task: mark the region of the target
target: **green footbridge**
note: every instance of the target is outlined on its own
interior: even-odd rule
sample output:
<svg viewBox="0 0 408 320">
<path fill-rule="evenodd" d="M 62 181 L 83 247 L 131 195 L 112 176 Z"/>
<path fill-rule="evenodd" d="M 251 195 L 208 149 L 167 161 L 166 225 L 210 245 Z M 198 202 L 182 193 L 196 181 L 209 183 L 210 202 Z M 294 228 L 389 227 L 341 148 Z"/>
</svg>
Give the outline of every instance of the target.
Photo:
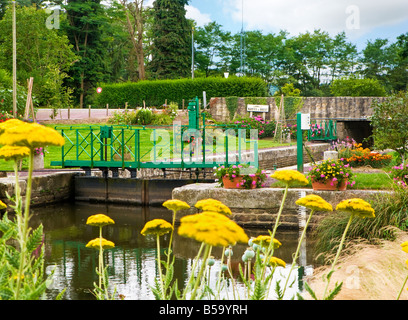
<svg viewBox="0 0 408 320">
<path fill-rule="evenodd" d="M 96 168 L 103 171 L 110 170 L 115 174 L 119 168 L 130 170 L 132 178 L 136 176 L 136 171 L 143 168 L 168 169 L 193 169 L 198 170 L 223 165 L 247 163 L 258 167 L 258 147 L 257 130 L 243 129 L 234 125 L 222 126 L 205 124 L 205 114 L 200 115 L 198 97 L 190 102 L 188 107 L 189 121 L 188 126 L 175 123 L 171 126 L 162 126 L 158 127 L 148 126 L 101 125 L 79 126 L 56 126 L 55 128 L 65 139 L 66 143 L 61 149 L 61 161 L 52 161 L 50 165 L 65 168 L 81 168 L 87 172 L 91 169 Z"/>
<path fill-rule="evenodd" d="M 70 126 L 59 126 L 55 127 L 65 139 L 66 143 L 61 149 L 61 161 L 51 161 L 51 166 L 60 166 L 64 168 L 82 168 L 89 175 L 91 169 L 100 169 L 105 173 L 109 170 L 113 171 L 113 176 L 117 176 L 118 169 L 128 169 L 131 173 L 131 177 L 136 177 L 137 170 L 148 168 L 163 169 L 176 169 L 181 170 L 188 169 L 197 171 L 221 165 L 236 165 L 246 163 L 258 168 L 258 131 L 248 127 L 244 129 L 238 125 L 206 125 L 205 113 L 199 113 L 199 101 L 197 97 L 188 103 L 188 126 L 175 123 L 171 126 L 164 126 L 156 127 L 152 126 L 110 125 Z M 313 121 L 308 132 L 308 139 L 324 141 L 336 140 L 336 121 L 332 120 Z"/>
</svg>

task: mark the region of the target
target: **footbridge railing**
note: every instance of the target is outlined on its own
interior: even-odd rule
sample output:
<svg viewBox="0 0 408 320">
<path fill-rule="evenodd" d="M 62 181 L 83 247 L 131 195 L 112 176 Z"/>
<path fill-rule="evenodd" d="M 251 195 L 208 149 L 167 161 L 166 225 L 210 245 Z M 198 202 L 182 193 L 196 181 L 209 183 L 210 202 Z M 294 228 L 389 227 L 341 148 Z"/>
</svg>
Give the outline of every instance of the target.
<svg viewBox="0 0 408 320">
<path fill-rule="evenodd" d="M 217 126 L 205 126 L 198 129 L 192 129 L 187 126 L 177 125 L 162 127 L 106 125 L 93 125 L 91 126 L 56 126 L 55 128 L 65 139 L 66 143 L 61 149 L 61 161 L 51 161 L 52 166 L 91 168 L 121 168 L 126 169 L 159 168 L 163 169 L 170 168 L 210 168 L 222 164 L 227 165 L 243 163 L 247 163 L 258 167 L 258 149 L 257 130 L 250 130 L 250 137 L 246 129 Z"/>
</svg>

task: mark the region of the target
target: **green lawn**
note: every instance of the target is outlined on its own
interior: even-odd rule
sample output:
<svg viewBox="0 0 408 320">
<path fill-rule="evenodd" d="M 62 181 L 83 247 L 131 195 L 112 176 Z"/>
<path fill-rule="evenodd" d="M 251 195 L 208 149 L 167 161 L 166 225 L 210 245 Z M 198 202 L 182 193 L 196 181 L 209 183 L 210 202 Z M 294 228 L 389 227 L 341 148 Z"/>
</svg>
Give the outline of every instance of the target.
<svg viewBox="0 0 408 320">
<path fill-rule="evenodd" d="M 392 189 L 393 182 L 386 172 L 380 173 L 363 173 L 357 172 L 359 173 L 354 173 L 354 177 L 355 185 L 352 187 L 348 186 L 347 189 L 351 190 L 355 189 L 356 190 L 388 190 Z M 312 188 L 311 182 L 309 180 L 309 184 L 305 186 L 297 185 L 293 185 L 294 188 Z M 283 188 L 284 184 L 280 182 L 276 182 L 270 187 L 276 187 Z"/>
</svg>

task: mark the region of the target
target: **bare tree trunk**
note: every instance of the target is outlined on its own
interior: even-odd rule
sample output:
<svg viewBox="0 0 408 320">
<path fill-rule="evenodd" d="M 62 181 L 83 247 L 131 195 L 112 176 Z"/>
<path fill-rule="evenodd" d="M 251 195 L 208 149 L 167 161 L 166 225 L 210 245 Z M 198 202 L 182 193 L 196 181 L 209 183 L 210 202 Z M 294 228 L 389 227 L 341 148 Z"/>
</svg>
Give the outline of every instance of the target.
<svg viewBox="0 0 408 320">
<path fill-rule="evenodd" d="M 143 10 L 143 0 L 136 1 L 132 4 L 127 4 L 127 0 L 120 0 L 121 3 L 126 16 L 127 27 L 133 46 L 135 50 L 138 64 L 138 71 L 140 80 L 145 80 L 146 76 L 145 75 L 144 54 L 143 43 L 143 18 L 142 14 Z M 129 14 L 129 11 L 132 16 L 135 24 L 132 24 Z M 137 40 L 135 34 L 137 31 Z"/>
</svg>

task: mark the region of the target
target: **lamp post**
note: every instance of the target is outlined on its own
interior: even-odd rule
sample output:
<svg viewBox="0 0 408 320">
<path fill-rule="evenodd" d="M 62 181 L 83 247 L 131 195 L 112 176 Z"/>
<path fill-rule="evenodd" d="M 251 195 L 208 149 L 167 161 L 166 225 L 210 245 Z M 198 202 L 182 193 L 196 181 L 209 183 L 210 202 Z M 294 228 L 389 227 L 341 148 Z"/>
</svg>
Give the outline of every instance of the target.
<svg viewBox="0 0 408 320">
<path fill-rule="evenodd" d="M 12 29 L 13 49 L 13 55 L 12 59 L 13 69 L 13 113 L 14 117 L 17 117 L 17 89 L 16 68 L 17 70 L 16 63 L 16 10 L 15 1 L 12 1 L 12 7 L 13 11 L 12 20 Z"/>
<path fill-rule="evenodd" d="M 192 79 L 194 79 L 194 27 L 192 27 L 192 62 L 191 69 Z"/>
</svg>

